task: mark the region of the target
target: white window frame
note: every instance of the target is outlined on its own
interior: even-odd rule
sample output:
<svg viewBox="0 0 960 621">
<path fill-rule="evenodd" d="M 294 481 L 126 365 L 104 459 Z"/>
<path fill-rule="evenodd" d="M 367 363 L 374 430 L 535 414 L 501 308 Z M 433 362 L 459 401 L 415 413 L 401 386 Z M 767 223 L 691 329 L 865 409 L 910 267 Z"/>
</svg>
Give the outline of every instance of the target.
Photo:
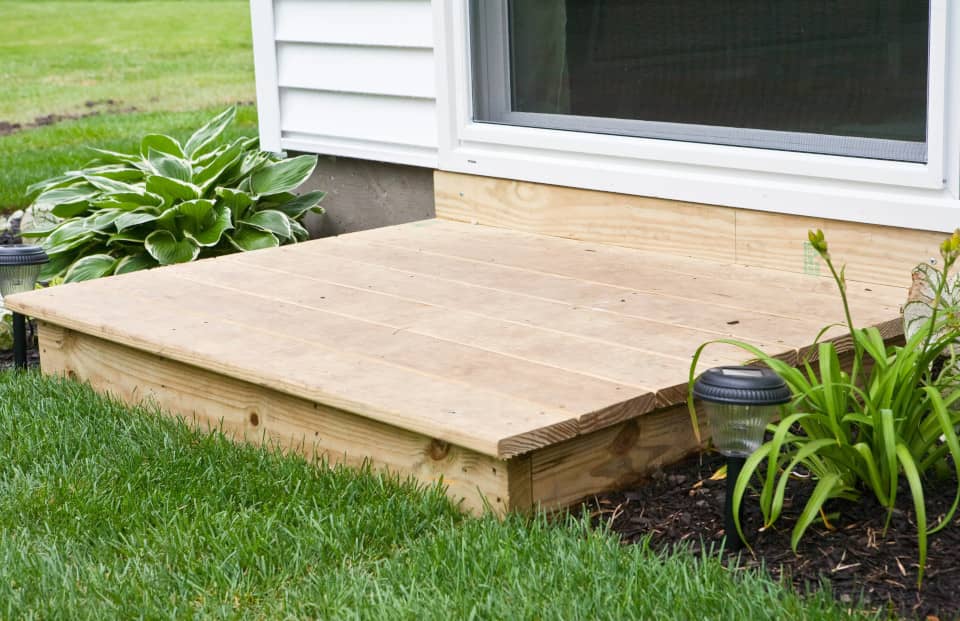
<svg viewBox="0 0 960 621">
<path fill-rule="evenodd" d="M 490 124 L 474 122 L 468 0 L 434 0 L 435 16 L 440 169 L 451 171 L 685 201 L 928 230 L 952 230 L 960 224 L 960 111 L 960 80 L 960 2 L 951 6 L 950 0 L 931 0 L 927 138 L 928 160 L 926 164 L 761 149 Z"/>
</svg>

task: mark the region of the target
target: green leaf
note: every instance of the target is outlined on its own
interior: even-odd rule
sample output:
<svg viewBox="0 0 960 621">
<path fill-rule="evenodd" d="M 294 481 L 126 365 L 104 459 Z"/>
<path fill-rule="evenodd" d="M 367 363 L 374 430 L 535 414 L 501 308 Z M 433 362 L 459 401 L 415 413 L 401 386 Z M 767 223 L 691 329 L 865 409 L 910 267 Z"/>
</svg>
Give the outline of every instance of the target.
<svg viewBox="0 0 960 621">
<path fill-rule="evenodd" d="M 269 210 L 259 211 L 249 216 L 241 222 L 254 228 L 272 233 L 281 239 L 288 239 L 292 237 L 292 233 L 288 217 L 279 211 Z"/>
<path fill-rule="evenodd" d="M 92 232 L 102 233 L 112 228 L 116 220 L 127 212 L 117 209 L 102 209 L 85 218 L 83 221 L 85 229 Z"/>
<path fill-rule="evenodd" d="M 840 478 L 837 474 L 829 473 L 819 480 L 804 508 L 793 530 L 791 538 L 791 548 L 796 553 L 799 542 L 806 530 L 816 517 L 825 502 L 833 496 L 836 488 L 840 483 Z"/>
<path fill-rule="evenodd" d="M 918 588 L 922 581 L 926 563 L 927 551 L 927 527 L 926 510 L 922 483 L 914 461 L 908 449 L 902 444 L 898 444 L 896 450 L 897 457 L 902 466 L 910 488 L 915 510 L 918 534 L 919 566 L 917 582 Z"/>
<path fill-rule="evenodd" d="M 142 196 L 144 193 L 144 187 L 95 175 L 86 175 L 85 178 L 88 183 L 105 193 L 122 194 L 126 194 Z"/>
<path fill-rule="evenodd" d="M 114 223 L 117 232 L 120 233 L 130 228 L 146 223 L 155 221 L 159 216 L 155 209 L 149 208 L 142 208 L 125 213 L 116 219 Z"/>
<path fill-rule="evenodd" d="M 26 196 L 30 196 L 36 193 L 70 184 L 83 177 L 83 173 L 79 171 L 69 171 L 67 173 L 46 179 L 28 186 L 25 191 Z"/>
<path fill-rule="evenodd" d="M 163 153 L 179 158 L 184 158 L 185 156 L 183 149 L 177 140 L 169 136 L 161 134 L 149 134 L 143 138 L 141 142 L 140 151 L 142 156 L 149 159 L 149 154 L 150 150 Z"/>
<path fill-rule="evenodd" d="M 63 253 L 50 255 L 50 259 L 48 263 L 44 264 L 38 278 L 41 282 L 48 281 L 63 275 L 76 258 L 76 252 L 65 252 Z"/>
<path fill-rule="evenodd" d="M 145 232 L 140 234 L 129 232 L 123 232 L 111 235 L 106 242 L 107 248 L 125 243 L 143 245 L 147 236 Z"/>
<path fill-rule="evenodd" d="M 120 259 L 115 269 L 114 273 L 118 275 L 126 273 L 148 269 L 158 266 L 158 262 L 148 254 L 143 253 L 127 256 Z"/>
<path fill-rule="evenodd" d="M 109 255 L 103 254 L 96 254 L 81 258 L 75 262 L 73 264 L 66 273 L 64 283 L 85 281 L 98 278 L 112 274 L 117 264 L 117 259 Z"/>
<path fill-rule="evenodd" d="M 169 201 L 185 201 L 200 198 L 201 194 L 200 188 L 190 183 L 170 178 L 157 175 L 147 175 L 146 186 L 147 191 L 158 195 Z"/>
<path fill-rule="evenodd" d="M 217 195 L 221 200 L 230 210 L 234 221 L 238 221 L 244 217 L 247 211 L 253 204 L 253 200 L 247 193 L 237 190 L 221 187 L 216 190 Z"/>
<path fill-rule="evenodd" d="M 197 231 L 201 230 L 208 218 L 212 213 L 214 205 L 214 201 L 207 199 L 196 199 L 184 202 L 176 206 L 178 220 L 182 230 Z"/>
<path fill-rule="evenodd" d="M 231 245 L 241 251 L 249 251 L 274 247 L 279 246 L 279 240 L 271 233 L 245 226 L 241 226 L 233 233 L 225 235 Z"/>
<path fill-rule="evenodd" d="M 190 239 L 178 240 L 171 232 L 164 230 L 158 230 L 151 233 L 145 240 L 145 247 L 148 253 L 161 265 L 189 262 L 195 259 L 199 254 L 200 248 Z"/>
<path fill-rule="evenodd" d="M 299 223 L 294 220 L 290 220 L 289 223 L 293 237 L 296 241 L 300 242 L 305 241 L 310 237 L 309 231 Z"/>
<path fill-rule="evenodd" d="M 221 204 L 214 207 L 212 214 L 212 220 L 204 225 L 203 229 L 197 232 L 185 231 L 185 235 L 193 240 L 202 247 L 209 247 L 216 246 L 221 240 L 225 232 L 234 228 L 232 223 L 230 210 Z"/>
<path fill-rule="evenodd" d="M 263 167 L 255 172 L 250 179 L 251 191 L 257 195 L 266 196 L 294 190 L 305 182 L 311 175 L 317 164 L 317 155 L 304 155 L 276 162 Z"/>
<path fill-rule="evenodd" d="M 68 206 L 86 205 L 93 198 L 99 194 L 99 190 L 91 185 L 85 183 L 76 185 L 51 189 L 40 194 L 35 200 L 32 206 L 35 209 L 46 211 L 51 211 L 56 207 L 61 205 Z M 70 216 L 60 216 L 63 217 L 72 217 Z"/>
<path fill-rule="evenodd" d="M 192 181 L 192 169 L 189 163 L 185 160 L 150 149 L 148 160 L 153 169 L 159 174 L 165 177 L 188 183 Z"/>
<path fill-rule="evenodd" d="M 222 148 L 214 159 L 207 165 L 196 172 L 194 176 L 193 182 L 205 190 L 214 184 L 225 171 L 242 159 L 242 152 L 240 144 L 235 143 L 227 147 Z"/>
<path fill-rule="evenodd" d="M 48 255 L 58 254 L 75 248 L 92 239 L 96 234 L 89 231 L 82 220 L 67 220 L 50 233 L 42 243 L 44 249 Z"/>
<path fill-rule="evenodd" d="M 107 163 L 138 164 L 142 158 L 134 155 L 98 148 L 88 147 L 92 151 L 97 153 L 96 161 Z"/>
<path fill-rule="evenodd" d="M 325 192 L 319 191 L 315 191 L 306 193 L 297 197 L 293 200 L 286 203 L 272 208 L 283 213 L 292 219 L 296 220 L 302 217 L 306 212 L 318 209 L 319 204 L 325 196 Z"/>
<path fill-rule="evenodd" d="M 195 132 L 189 139 L 184 147 L 184 150 L 187 157 L 194 158 L 203 153 L 222 133 L 225 129 L 234 119 L 236 115 L 236 107 L 232 106 L 219 114 Z"/>
</svg>

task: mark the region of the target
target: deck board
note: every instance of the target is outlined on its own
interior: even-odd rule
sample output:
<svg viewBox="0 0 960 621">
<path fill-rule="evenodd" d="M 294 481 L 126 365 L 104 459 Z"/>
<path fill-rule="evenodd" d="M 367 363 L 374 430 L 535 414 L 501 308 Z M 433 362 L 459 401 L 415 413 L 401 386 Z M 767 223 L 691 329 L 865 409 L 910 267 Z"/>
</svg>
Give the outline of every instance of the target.
<svg viewBox="0 0 960 621">
<path fill-rule="evenodd" d="M 55 325 L 397 427 L 499 459 L 507 459 L 635 419 L 651 411 L 680 403 L 685 395 L 690 356 L 701 342 L 718 338 L 741 338 L 777 356 L 794 362 L 823 324 L 843 319 L 837 296 L 825 279 L 466 224 L 432 220 L 11 296 L 7 306 Z M 888 336 L 895 336 L 903 289 L 851 282 L 854 313 L 862 325 L 881 325 Z M 726 345 L 708 349 L 702 367 L 742 362 L 749 356 Z M 843 329 L 830 334 L 842 340 Z"/>
</svg>

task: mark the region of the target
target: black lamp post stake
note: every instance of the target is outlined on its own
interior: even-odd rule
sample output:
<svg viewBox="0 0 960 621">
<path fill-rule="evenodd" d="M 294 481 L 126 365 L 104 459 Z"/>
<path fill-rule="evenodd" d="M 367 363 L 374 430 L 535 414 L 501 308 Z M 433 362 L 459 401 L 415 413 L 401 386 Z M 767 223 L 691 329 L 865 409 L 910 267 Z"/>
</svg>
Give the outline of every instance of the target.
<svg viewBox="0 0 960 621">
<path fill-rule="evenodd" d="M 793 395 L 785 382 L 772 369 L 761 367 L 741 367 L 728 366 L 709 369 L 698 378 L 694 386 L 694 396 L 704 402 L 714 445 L 726 457 L 727 467 L 725 509 L 725 530 L 728 550 L 739 551 L 745 544 L 739 536 L 734 517 L 733 492 L 747 457 L 761 446 L 766 425 L 776 413 L 780 406 L 790 401 Z"/>
<path fill-rule="evenodd" d="M 45 252 L 36 245 L 12 245 L 0 246 L 0 296 L 4 297 L 32 290 L 35 286 L 42 267 L 49 259 Z M 18 313 L 13 313 L 14 367 L 20 369 L 26 368 L 27 362 L 26 318 Z"/>
</svg>

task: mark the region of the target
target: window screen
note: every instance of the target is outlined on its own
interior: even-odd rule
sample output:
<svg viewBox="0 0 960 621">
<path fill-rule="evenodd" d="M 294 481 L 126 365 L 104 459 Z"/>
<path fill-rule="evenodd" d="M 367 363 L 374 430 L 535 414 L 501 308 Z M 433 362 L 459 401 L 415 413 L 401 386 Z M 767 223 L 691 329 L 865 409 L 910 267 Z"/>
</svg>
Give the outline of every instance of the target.
<svg viewBox="0 0 960 621">
<path fill-rule="evenodd" d="M 927 86 L 929 7 L 928 0 L 474 0 L 472 12 L 476 120 L 557 129 L 917 162 L 926 162 Z"/>
</svg>

